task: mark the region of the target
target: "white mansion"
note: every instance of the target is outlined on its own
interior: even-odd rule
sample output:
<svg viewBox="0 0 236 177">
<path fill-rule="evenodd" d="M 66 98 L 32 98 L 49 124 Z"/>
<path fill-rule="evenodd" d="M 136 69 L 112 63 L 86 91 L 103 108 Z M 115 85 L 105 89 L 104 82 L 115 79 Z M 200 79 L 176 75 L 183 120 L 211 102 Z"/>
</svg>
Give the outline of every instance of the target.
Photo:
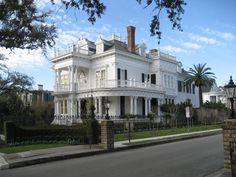
<svg viewBox="0 0 236 177">
<path fill-rule="evenodd" d="M 183 83 L 187 73 L 182 69 L 181 63 L 177 61 L 175 57 L 162 52 L 156 49 L 153 49 L 146 53 L 146 45 L 143 43 L 135 45 L 135 27 L 127 26 L 128 40 L 128 44 L 121 41 L 120 38 L 113 35 L 110 39 L 103 39 L 100 37 L 94 42 L 84 38 L 80 39 L 78 43 L 65 50 L 56 52 L 54 57 L 51 61 L 54 63 L 55 77 L 54 100 L 55 104 L 55 118 L 52 124 L 65 124 L 69 125 L 81 121 L 81 111 L 85 108 L 86 100 L 92 98 L 95 106 L 95 112 L 98 119 L 104 118 L 106 112 L 104 103 L 108 100 L 110 101 L 109 115 L 114 118 L 119 118 L 127 114 L 139 115 L 145 117 L 149 112 L 153 112 L 160 116 L 160 105 L 164 103 L 177 103 L 186 101 L 189 98 L 195 107 L 199 107 L 198 92 L 198 88 L 193 84 L 186 87 Z"/>
</svg>

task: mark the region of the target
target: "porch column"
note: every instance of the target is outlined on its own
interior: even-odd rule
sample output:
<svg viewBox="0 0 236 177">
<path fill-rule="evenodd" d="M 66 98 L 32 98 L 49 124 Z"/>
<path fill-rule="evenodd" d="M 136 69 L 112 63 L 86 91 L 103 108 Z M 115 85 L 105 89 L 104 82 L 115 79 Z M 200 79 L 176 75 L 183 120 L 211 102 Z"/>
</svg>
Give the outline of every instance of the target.
<svg viewBox="0 0 236 177">
<path fill-rule="evenodd" d="M 69 69 L 69 73 L 70 77 L 69 75 L 70 79 L 68 80 L 70 80 L 69 84 L 70 82 L 70 91 L 73 91 L 74 89 L 74 66 L 70 66 Z"/>
<path fill-rule="evenodd" d="M 102 97 L 100 97 L 102 96 L 98 97 L 99 101 L 99 111 L 98 112 L 100 117 L 102 117 Z"/>
<path fill-rule="evenodd" d="M 55 84 L 56 88 L 55 87 L 56 91 L 60 91 L 61 85 L 60 87 L 61 81 L 61 70 L 59 69 L 57 69 L 57 77 L 56 75 L 57 80 Z"/>
<path fill-rule="evenodd" d="M 81 118 L 80 116 L 81 112 L 81 101 L 79 97 L 77 100 L 77 112 L 78 110 L 77 114 L 78 118 L 82 119 Z"/>
<path fill-rule="evenodd" d="M 69 99 L 65 100 L 67 101 L 67 114 L 70 115 L 72 114 L 70 114 L 71 112 L 71 100 Z"/>
<path fill-rule="evenodd" d="M 130 114 L 133 114 L 133 105 L 134 97 L 132 96 L 130 96 Z"/>
<path fill-rule="evenodd" d="M 160 99 L 158 99 L 158 117 L 161 116 L 161 112 L 160 108 L 162 100 Z"/>
<path fill-rule="evenodd" d="M 61 82 L 61 71 L 62 70 L 58 69 L 58 82 L 57 80 L 58 84 L 59 86 Z"/>
<path fill-rule="evenodd" d="M 70 114 L 71 116 L 74 115 L 74 99 L 71 99 L 70 102 Z"/>
<path fill-rule="evenodd" d="M 97 101 L 97 97 L 95 97 L 94 100 L 95 113 L 96 116 L 98 112 Z"/>
<path fill-rule="evenodd" d="M 68 79 L 69 83 L 68 81 L 69 87 L 69 91 L 71 91 L 71 66 L 68 66 Z"/>
<path fill-rule="evenodd" d="M 134 97 L 134 115 L 137 115 L 137 101 L 138 97 Z"/>
<path fill-rule="evenodd" d="M 78 68 L 79 67 L 75 66 L 75 83 L 74 81 L 75 84 L 73 85 L 77 85 L 76 86 L 75 90 L 78 90 Z"/>
<path fill-rule="evenodd" d="M 60 103 L 57 99 L 56 104 L 56 115 L 60 115 Z"/>
<path fill-rule="evenodd" d="M 151 111 L 151 98 L 148 98 L 148 113 L 152 112 Z"/>
<path fill-rule="evenodd" d="M 55 84 L 55 88 L 53 89 L 57 90 L 58 84 L 58 78 L 59 74 L 58 69 L 55 69 L 55 82 L 54 80 Z"/>
<path fill-rule="evenodd" d="M 55 107 L 54 111 L 54 115 L 57 115 L 58 110 L 57 103 L 58 105 L 58 101 L 55 100 L 54 103 L 54 107 Z"/>
<path fill-rule="evenodd" d="M 145 97 L 145 116 L 147 116 L 148 112 L 148 99 L 149 98 Z"/>
<path fill-rule="evenodd" d="M 58 100 L 58 113 L 60 116 L 62 112 L 61 109 L 61 100 Z"/>
</svg>

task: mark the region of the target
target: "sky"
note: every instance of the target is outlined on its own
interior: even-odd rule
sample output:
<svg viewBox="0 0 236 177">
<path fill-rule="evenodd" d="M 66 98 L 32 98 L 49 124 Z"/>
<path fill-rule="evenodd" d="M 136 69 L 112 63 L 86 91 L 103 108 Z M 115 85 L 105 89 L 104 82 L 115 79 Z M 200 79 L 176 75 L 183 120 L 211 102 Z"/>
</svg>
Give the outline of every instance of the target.
<svg viewBox="0 0 236 177">
<path fill-rule="evenodd" d="M 50 61 L 53 56 L 54 50 L 64 48 L 77 42 L 82 36 L 94 41 L 99 36 L 106 38 L 114 34 L 120 36 L 123 41 L 127 41 L 127 36 L 126 27 L 131 25 L 136 27 L 136 43 L 144 42 L 147 46 L 147 51 L 154 48 L 160 49 L 162 51 L 170 54 L 176 56 L 177 60 L 182 62 L 183 67 L 186 71 L 195 64 L 203 63 L 207 63 L 207 66 L 211 68 L 216 77 L 216 82 L 218 86 L 223 86 L 227 84 L 231 75 L 236 83 L 236 13 L 235 9 L 236 5 L 236 0 L 186 0 L 185 12 L 182 16 L 181 24 L 183 31 L 173 30 L 164 10 L 161 15 L 161 24 L 162 38 L 159 45 L 157 37 L 150 36 L 149 27 L 152 17 L 155 13 L 152 7 L 143 8 L 146 5 L 140 5 L 134 0 L 100 0 L 105 4 L 107 8 L 104 15 L 93 25 L 87 21 L 87 16 L 84 12 L 71 10 L 67 11 L 61 5 L 59 0 L 55 0 L 56 5 L 52 6 L 49 0 L 35 0 L 40 11 L 45 11 L 49 10 L 53 11 L 48 20 L 48 23 L 54 23 L 57 28 L 58 37 L 56 40 L 56 45 L 52 48 L 47 50 L 46 56 L 39 50 L 29 51 L 31 50 L 22 50 L 16 49 L 12 51 L 0 48 L 0 52 L 6 55 L 9 59 L 6 63 L 11 70 L 17 71 L 33 77 L 35 84 L 34 88 L 37 88 L 37 84 L 44 84 L 44 89 L 53 90 L 54 82 L 54 72 Z"/>
</svg>

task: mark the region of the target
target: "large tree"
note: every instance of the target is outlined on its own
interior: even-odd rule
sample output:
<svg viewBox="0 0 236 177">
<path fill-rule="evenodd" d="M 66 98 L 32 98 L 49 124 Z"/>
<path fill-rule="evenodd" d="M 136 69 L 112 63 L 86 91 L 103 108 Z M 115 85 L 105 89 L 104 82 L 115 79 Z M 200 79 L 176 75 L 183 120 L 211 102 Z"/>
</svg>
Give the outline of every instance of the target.
<svg viewBox="0 0 236 177">
<path fill-rule="evenodd" d="M 27 91 L 31 89 L 34 82 L 33 83 L 33 78 L 21 73 L 13 71 L 11 71 L 1 62 L 8 59 L 4 56 L 5 55 L 0 54 L 0 96 L 8 94 L 9 95 L 16 94 Z"/>
<path fill-rule="evenodd" d="M 185 79 L 186 84 L 189 84 L 194 83 L 198 88 L 199 86 L 199 96 L 200 106 L 202 106 L 203 105 L 202 90 L 203 87 L 211 87 L 215 82 L 215 78 L 216 78 L 214 73 L 212 71 L 211 73 L 211 68 L 206 66 L 206 62 L 205 64 L 201 64 L 193 65 L 193 68 L 190 68 L 188 72 L 191 75 Z"/>
<path fill-rule="evenodd" d="M 159 40 L 158 44 L 159 43 L 160 43 L 161 36 L 160 19 L 160 14 L 164 11 L 166 11 L 166 13 L 172 25 L 172 29 L 176 29 L 176 28 L 180 31 L 182 31 L 181 24 L 181 19 L 182 21 L 181 15 L 184 14 L 184 8 L 183 8 L 186 4 L 185 0 L 146 0 L 145 4 L 146 4 L 145 8 L 151 6 L 152 4 L 153 8 L 153 11 L 156 12 L 155 15 L 153 15 L 150 25 L 150 30 L 151 36 L 157 36 L 157 37 Z M 140 4 L 145 0 L 135 0 Z"/>
<path fill-rule="evenodd" d="M 19 95 L 21 92 L 25 92 L 31 89 L 33 82 L 33 78 L 30 77 L 24 74 L 22 74 L 18 72 L 13 72 L 8 69 L 6 65 L 4 65 L 2 61 L 7 60 L 7 59 L 4 55 L 0 54 L 0 133 L 3 126 L 3 122 L 8 120 L 12 120 L 23 125 L 24 123 L 25 125 L 25 117 L 29 117 L 29 108 L 23 104 L 22 100 L 20 99 Z"/>
<path fill-rule="evenodd" d="M 24 49 L 35 49 L 39 48 L 46 49 L 47 46 L 51 47 L 55 44 L 54 40 L 57 36 L 56 28 L 54 24 L 48 24 L 47 19 L 51 12 L 42 12 L 37 8 L 35 0 L 2 0 L 0 3 L 0 47 L 3 47 L 11 49 L 17 48 Z M 160 22 L 159 15 L 165 10 L 173 28 L 176 28 L 181 31 L 181 16 L 184 12 L 183 6 L 187 4 L 182 0 L 147 0 L 143 2 L 145 0 L 135 0 L 140 4 L 145 4 L 145 8 L 148 7 L 153 7 L 153 10 L 155 13 L 150 24 L 150 32 L 152 36 L 156 36 L 160 41 L 161 37 Z M 94 24 L 97 18 L 100 18 L 102 14 L 104 14 L 106 7 L 100 0 L 60 0 L 62 4 L 67 10 L 72 8 L 77 10 L 86 12 L 88 16 L 88 21 Z M 55 0 L 51 0 L 52 5 L 55 5 Z"/>
</svg>

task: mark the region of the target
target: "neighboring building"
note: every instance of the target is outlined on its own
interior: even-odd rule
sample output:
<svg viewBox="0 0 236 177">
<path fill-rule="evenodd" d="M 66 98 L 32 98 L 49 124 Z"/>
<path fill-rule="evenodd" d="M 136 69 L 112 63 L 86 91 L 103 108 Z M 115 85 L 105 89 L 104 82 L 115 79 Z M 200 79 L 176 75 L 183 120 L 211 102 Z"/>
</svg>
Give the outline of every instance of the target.
<svg viewBox="0 0 236 177">
<path fill-rule="evenodd" d="M 96 110 L 95 111 L 97 118 L 102 118 L 105 114 L 105 101 L 108 99 L 110 103 L 109 115 L 116 118 L 128 114 L 140 115 L 146 117 L 150 111 L 155 112 L 160 116 L 160 105 L 164 103 L 178 103 L 190 98 L 192 102 L 197 108 L 199 105 L 197 88 L 192 84 L 190 90 L 185 90 L 184 86 L 178 89 L 178 83 L 182 83 L 185 77 L 180 64 L 175 57 L 155 49 L 153 49 L 146 53 L 146 45 L 143 43 L 139 45 L 135 45 L 135 27 L 127 26 L 128 38 L 128 44 L 126 44 L 119 38 L 113 35 L 111 39 L 106 40 L 99 37 L 95 43 L 84 38 L 80 39 L 78 43 L 63 51 L 57 51 L 51 61 L 54 63 L 55 79 L 54 98 L 55 108 L 55 118 L 52 124 L 70 124 L 80 122 L 81 111 L 84 110 L 87 99 L 93 97 Z"/>
<path fill-rule="evenodd" d="M 220 102 L 224 104 L 228 107 L 229 107 L 229 105 L 225 91 L 223 87 L 217 87 L 217 86 L 215 83 L 211 88 L 207 90 L 206 88 L 204 92 L 203 93 L 203 101 L 204 103 L 208 101 L 209 102 L 217 103 Z"/>
<path fill-rule="evenodd" d="M 53 97 L 52 93 L 53 93 L 52 91 L 44 90 L 43 89 L 43 85 L 38 84 L 40 85 L 38 85 L 38 90 L 32 90 L 21 94 L 20 96 L 22 100 L 25 105 L 31 105 L 35 103 L 46 103 L 53 102 L 54 97 Z"/>
</svg>

